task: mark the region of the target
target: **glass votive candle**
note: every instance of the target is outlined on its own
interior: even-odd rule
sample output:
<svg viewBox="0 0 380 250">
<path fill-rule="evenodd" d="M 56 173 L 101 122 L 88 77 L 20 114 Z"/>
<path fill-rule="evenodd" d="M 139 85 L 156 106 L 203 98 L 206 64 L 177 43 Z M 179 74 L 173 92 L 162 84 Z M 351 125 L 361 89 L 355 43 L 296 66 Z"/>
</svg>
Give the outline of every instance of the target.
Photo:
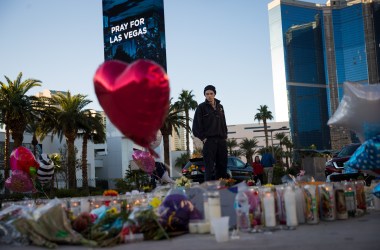
<svg viewBox="0 0 380 250">
<path fill-rule="evenodd" d="M 79 199 L 71 199 L 69 203 L 69 210 L 73 215 L 74 216 L 76 217 L 80 214 L 81 210 L 81 200 Z"/>
<path fill-rule="evenodd" d="M 319 190 L 320 208 L 320 216 L 322 220 L 331 221 L 335 220 L 336 218 L 336 205 L 333 184 L 329 183 L 328 183 L 317 186 Z"/>
<path fill-rule="evenodd" d="M 344 181 L 343 184 L 344 188 L 344 192 L 346 203 L 346 205 L 348 216 L 350 216 L 354 217 L 356 213 L 356 199 L 355 188 L 355 184 L 352 182 L 348 181 Z"/>
<path fill-rule="evenodd" d="M 356 193 L 357 209 L 359 209 L 365 212 L 367 208 L 366 202 L 365 185 L 365 181 L 363 180 L 359 180 L 354 182 L 355 184 Z"/>
<path fill-rule="evenodd" d="M 275 208 L 276 204 L 275 203 L 275 199 L 274 194 L 270 188 L 266 188 L 262 193 L 262 201 L 264 217 L 264 223 L 265 227 L 275 227 L 276 225 L 276 215 Z"/>
<path fill-rule="evenodd" d="M 306 223 L 309 224 L 315 224 L 319 223 L 318 208 L 317 204 L 316 191 L 316 186 L 312 184 L 310 185 L 306 185 L 305 184 L 304 189 L 306 208 Z"/>
<path fill-rule="evenodd" d="M 343 184 L 339 182 L 335 182 L 333 185 L 334 189 L 335 200 L 336 214 L 336 218 L 340 220 L 349 218 L 348 217 L 345 195 Z"/>
</svg>

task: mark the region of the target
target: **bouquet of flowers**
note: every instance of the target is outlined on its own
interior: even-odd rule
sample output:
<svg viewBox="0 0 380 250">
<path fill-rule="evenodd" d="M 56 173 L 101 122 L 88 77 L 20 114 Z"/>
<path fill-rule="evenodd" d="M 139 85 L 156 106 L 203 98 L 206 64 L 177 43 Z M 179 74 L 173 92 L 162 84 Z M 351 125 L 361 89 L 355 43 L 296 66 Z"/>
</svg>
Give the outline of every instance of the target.
<svg viewBox="0 0 380 250">
<path fill-rule="evenodd" d="M 175 183 L 177 187 L 184 187 L 189 188 L 191 185 L 191 181 L 187 178 L 184 176 L 181 177 L 177 179 L 176 179 Z"/>
<path fill-rule="evenodd" d="M 118 192 L 114 190 L 110 189 L 111 190 L 106 190 L 103 192 L 103 196 L 118 196 Z"/>
<path fill-rule="evenodd" d="M 223 187 L 229 187 L 233 186 L 236 182 L 237 181 L 231 178 L 221 178 L 219 180 L 220 182 L 220 186 Z"/>
<path fill-rule="evenodd" d="M 247 186 L 254 186 L 255 185 L 255 181 L 251 179 L 247 180 L 246 181 Z"/>
</svg>

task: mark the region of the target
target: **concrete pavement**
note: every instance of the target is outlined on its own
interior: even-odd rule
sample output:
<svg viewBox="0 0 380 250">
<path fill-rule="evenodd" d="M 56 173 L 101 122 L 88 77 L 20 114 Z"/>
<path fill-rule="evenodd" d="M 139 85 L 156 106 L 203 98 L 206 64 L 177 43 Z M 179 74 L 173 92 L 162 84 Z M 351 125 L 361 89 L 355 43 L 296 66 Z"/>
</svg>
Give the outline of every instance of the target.
<svg viewBox="0 0 380 250">
<path fill-rule="evenodd" d="M 300 225 L 294 230 L 277 230 L 272 232 L 256 233 L 240 233 L 240 239 L 232 240 L 222 243 L 217 243 L 213 235 L 188 234 L 177 237 L 170 240 L 154 241 L 147 241 L 123 244 L 110 248 L 117 250 L 121 249 L 134 250 L 159 250 L 163 249 L 168 250 L 191 250 L 195 249 L 199 250 L 250 249 L 279 249 L 283 250 L 292 249 L 312 250 L 323 249 L 345 250 L 356 249 L 380 249 L 380 211 L 369 210 L 367 215 L 346 220 L 340 220 L 329 222 L 322 221 L 316 225 Z M 60 245 L 58 249 L 82 250 L 91 248 L 80 246 L 66 246 Z M 18 250 L 25 249 L 25 247 L 19 247 L 0 245 L 0 249 L 7 249 Z M 42 248 L 28 245 L 27 249 L 44 249 Z"/>
</svg>

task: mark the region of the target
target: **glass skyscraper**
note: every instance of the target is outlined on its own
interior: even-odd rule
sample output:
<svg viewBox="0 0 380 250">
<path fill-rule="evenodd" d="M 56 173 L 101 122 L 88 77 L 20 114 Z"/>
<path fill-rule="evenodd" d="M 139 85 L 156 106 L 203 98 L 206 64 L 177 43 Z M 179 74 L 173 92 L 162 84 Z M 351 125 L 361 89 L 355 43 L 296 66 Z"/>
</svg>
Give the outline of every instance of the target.
<svg viewBox="0 0 380 250">
<path fill-rule="evenodd" d="M 292 138 L 295 148 L 308 148 L 313 144 L 319 149 L 338 149 L 356 138 L 346 129 L 326 126 L 328 119 L 335 111 L 343 95 L 343 83 L 347 81 L 367 84 L 379 82 L 379 57 L 376 44 L 380 45 L 378 28 L 380 17 L 379 2 L 374 0 L 343 0 L 329 1 L 324 5 L 294 0 L 275 0 L 268 5 L 274 91 L 276 114 L 288 114 L 288 117 L 280 117 L 279 119 L 289 118 Z"/>
</svg>

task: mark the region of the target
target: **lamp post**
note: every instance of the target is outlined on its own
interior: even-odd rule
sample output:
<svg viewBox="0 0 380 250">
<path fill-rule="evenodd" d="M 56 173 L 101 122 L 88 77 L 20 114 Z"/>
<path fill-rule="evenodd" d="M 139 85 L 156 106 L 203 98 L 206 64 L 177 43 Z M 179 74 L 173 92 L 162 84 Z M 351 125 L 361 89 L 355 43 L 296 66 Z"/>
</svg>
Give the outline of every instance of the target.
<svg viewBox="0 0 380 250">
<path fill-rule="evenodd" d="M 272 135 L 273 131 L 278 131 L 289 130 L 289 128 L 285 126 L 283 126 L 283 127 L 271 129 L 267 129 L 268 132 L 270 132 L 271 140 L 272 152 L 272 156 L 275 157 L 274 152 L 273 140 L 273 136 Z M 253 132 L 263 132 L 266 130 L 262 129 L 264 130 L 253 130 Z"/>
</svg>

